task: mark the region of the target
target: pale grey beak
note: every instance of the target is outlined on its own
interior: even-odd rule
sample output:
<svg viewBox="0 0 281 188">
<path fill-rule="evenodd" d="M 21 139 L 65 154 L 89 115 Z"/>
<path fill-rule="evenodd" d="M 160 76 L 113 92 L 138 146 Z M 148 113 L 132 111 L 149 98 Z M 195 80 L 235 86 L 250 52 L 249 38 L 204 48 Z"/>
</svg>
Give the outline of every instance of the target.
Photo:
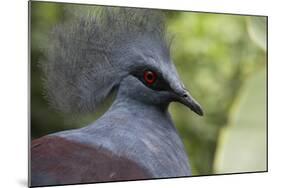
<svg viewBox="0 0 281 188">
<path fill-rule="evenodd" d="M 174 101 L 179 102 L 183 104 L 192 110 L 192 111 L 201 116 L 204 114 L 202 108 L 199 103 L 195 100 L 187 90 L 181 87 L 178 87 L 173 89 L 175 95 L 174 100 Z"/>
<path fill-rule="evenodd" d="M 184 91 L 179 97 L 178 95 L 178 102 L 179 102 L 190 108 L 191 110 L 201 116 L 205 115 L 204 114 L 202 108 L 198 102 L 192 97 L 188 91 Z"/>
<path fill-rule="evenodd" d="M 174 95 L 173 100 L 174 101 L 179 102 L 183 104 L 192 110 L 192 111 L 201 116 L 204 114 L 202 109 L 199 103 L 193 98 L 189 92 L 184 86 L 181 82 L 174 66 L 173 65 L 169 71 L 171 72 L 172 70 L 173 74 L 170 74 L 166 75 L 166 79 L 167 79 L 170 85 L 170 87 Z"/>
</svg>

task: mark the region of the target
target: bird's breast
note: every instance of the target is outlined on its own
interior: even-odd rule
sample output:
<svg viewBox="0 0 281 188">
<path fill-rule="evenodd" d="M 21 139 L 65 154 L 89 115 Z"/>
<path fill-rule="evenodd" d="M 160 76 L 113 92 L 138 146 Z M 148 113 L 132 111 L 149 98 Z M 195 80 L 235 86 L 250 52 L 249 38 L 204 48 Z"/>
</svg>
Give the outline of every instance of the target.
<svg viewBox="0 0 281 188">
<path fill-rule="evenodd" d="M 187 176 L 191 175 L 188 159 L 182 142 L 173 125 L 170 125 L 172 121 L 165 121 L 165 117 L 158 121 L 152 118 L 139 118 L 136 116 L 131 118 L 127 116 L 124 117 L 120 116 L 115 116 L 111 114 L 111 118 L 102 118 L 92 125 L 77 131 L 71 131 L 58 134 L 56 135 L 85 144 L 89 146 L 103 148 L 113 153 L 114 155 L 127 158 L 135 162 L 143 168 L 147 170 L 154 178 L 170 177 Z"/>
</svg>

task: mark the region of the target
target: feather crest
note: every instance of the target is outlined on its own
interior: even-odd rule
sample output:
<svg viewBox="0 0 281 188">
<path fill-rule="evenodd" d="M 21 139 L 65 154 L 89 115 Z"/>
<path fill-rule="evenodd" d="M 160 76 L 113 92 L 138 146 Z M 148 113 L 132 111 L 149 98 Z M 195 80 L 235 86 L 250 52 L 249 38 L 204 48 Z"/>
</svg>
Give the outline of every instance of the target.
<svg viewBox="0 0 281 188">
<path fill-rule="evenodd" d="M 93 112 L 96 108 L 109 94 L 114 88 L 118 87 L 119 82 L 127 73 L 122 67 L 121 57 L 128 55 L 126 47 L 128 43 L 132 42 L 138 36 L 149 35 L 164 41 L 164 21 L 162 13 L 156 10 L 125 8 L 100 8 L 92 11 L 84 10 L 90 13 L 86 15 L 75 15 L 71 21 L 57 25 L 52 31 L 50 35 L 48 47 L 45 52 L 45 57 L 40 63 L 43 73 L 44 86 L 47 98 L 51 105 L 61 112 L 68 113 L 86 113 Z"/>
</svg>

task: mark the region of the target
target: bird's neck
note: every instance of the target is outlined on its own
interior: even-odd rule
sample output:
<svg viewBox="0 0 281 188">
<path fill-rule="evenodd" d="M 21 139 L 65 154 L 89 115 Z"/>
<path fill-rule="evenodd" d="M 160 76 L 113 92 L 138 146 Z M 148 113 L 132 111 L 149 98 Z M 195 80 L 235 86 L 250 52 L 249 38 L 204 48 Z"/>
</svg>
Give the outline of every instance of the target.
<svg viewBox="0 0 281 188">
<path fill-rule="evenodd" d="M 166 131 L 164 130 L 176 132 L 175 127 L 173 123 L 170 115 L 168 111 L 168 105 L 159 106 L 143 103 L 139 101 L 133 99 L 121 97 L 117 97 L 113 104 L 104 116 L 107 117 L 114 117 L 125 120 L 129 119 L 132 123 L 124 124 L 123 123 L 122 128 L 128 126 L 126 130 L 134 129 L 137 127 L 142 130 L 147 130 L 148 128 L 152 132 L 161 130 L 162 131 Z M 151 126 L 153 129 L 151 130 Z"/>
<path fill-rule="evenodd" d="M 109 111 L 120 110 L 125 110 L 131 113 L 147 115 L 148 118 L 150 115 L 151 114 L 156 114 L 160 116 L 164 116 L 165 117 L 170 118 L 170 113 L 169 115 L 168 109 L 169 103 L 163 104 L 157 104 L 157 105 L 149 103 L 144 102 L 127 96 L 122 93 L 118 93 L 115 100 L 109 110 Z"/>
<path fill-rule="evenodd" d="M 160 114 L 165 116 L 168 115 L 168 104 L 159 105 L 155 105 L 147 103 L 141 102 L 143 101 L 139 101 L 129 98 L 121 97 L 117 97 L 117 98 L 112 105 L 109 110 L 113 110 L 125 108 L 132 112 L 141 113 L 155 113 Z"/>
</svg>

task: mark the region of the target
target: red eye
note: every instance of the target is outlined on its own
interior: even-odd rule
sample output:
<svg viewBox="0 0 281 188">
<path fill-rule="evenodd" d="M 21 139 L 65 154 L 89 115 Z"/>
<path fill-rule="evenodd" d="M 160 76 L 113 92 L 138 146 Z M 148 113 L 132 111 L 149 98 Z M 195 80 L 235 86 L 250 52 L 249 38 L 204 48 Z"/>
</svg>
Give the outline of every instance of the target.
<svg viewBox="0 0 281 188">
<path fill-rule="evenodd" d="M 145 70 L 147 71 L 144 71 L 144 79 L 146 83 L 150 85 L 154 83 L 155 82 L 157 78 L 157 74 L 154 72 L 149 70 Z"/>
</svg>

